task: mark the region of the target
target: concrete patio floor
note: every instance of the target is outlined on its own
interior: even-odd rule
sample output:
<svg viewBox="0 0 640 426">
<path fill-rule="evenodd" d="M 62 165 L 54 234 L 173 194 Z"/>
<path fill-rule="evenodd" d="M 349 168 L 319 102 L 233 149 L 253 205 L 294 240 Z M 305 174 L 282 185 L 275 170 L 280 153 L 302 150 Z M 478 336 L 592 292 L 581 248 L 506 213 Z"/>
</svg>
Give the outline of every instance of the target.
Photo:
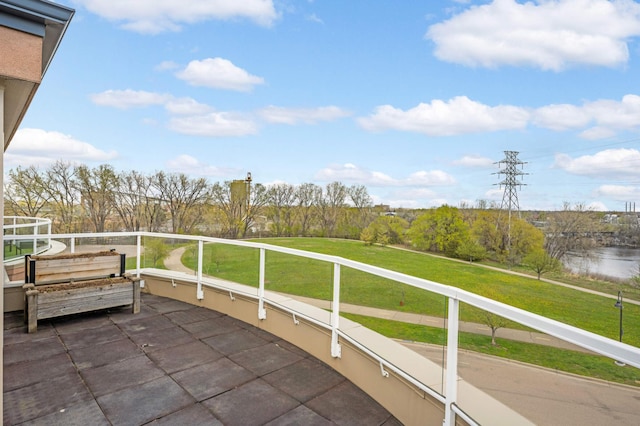
<svg viewBox="0 0 640 426">
<path fill-rule="evenodd" d="M 38 322 L 38 333 L 27 334 L 21 312 L 4 314 L 4 424 L 55 425 L 265 425 L 397 425 L 401 424 L 375 401 L 329 367 L 296 347 L 266 332 L 217 312 L 161 297 L 143 294 L 141 312 L 135 315 L 125 308 Z"/>
</svg>

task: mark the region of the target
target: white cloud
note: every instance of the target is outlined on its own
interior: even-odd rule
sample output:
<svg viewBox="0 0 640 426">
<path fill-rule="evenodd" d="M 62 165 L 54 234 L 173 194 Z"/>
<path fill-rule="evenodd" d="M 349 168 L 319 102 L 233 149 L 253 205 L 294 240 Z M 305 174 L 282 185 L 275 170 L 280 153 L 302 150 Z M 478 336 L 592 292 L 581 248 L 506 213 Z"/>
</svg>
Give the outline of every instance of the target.
<svg viewBox="0 0 640 426">
<path fill-rule="evenodd" d="M 423 188 L 419 189 L 415 189 L 401 190 L 392 192 L 385 197 L 385 204 L 389 204 L 393 208 L 421 208 L 438 207 L 448 203 L 447 199 L 440 197 L 436 192 Z"/>
<path fill-rule="evenodd" d="M 194 175 L 212 177 L 222 177 L 231 176 L 239 173 L 240 171 L 236 169 L 222 168 L 214 166 L 204 163 L 197 159 L 187 154 L 182 154 L 171 160 L 167 161 L 166 166 L 170 169 L 176 172 Z"/>
<path fill-rule="evenodd" d="M 249 19 L 262 26 L 271 26 L 278 18 L 278 14 L 275 10 L 272 0 L 162 0 L 74 0 L 75 4 L 80 4 L 90 11 L 110 21 L 123 22 L 122 27 L 129 30 L 142 33 L 155 34 L 167 31 L 179 31 L 182 25 L 211 20 L 227 20 L 241 18 Z"/>
<path fill-rule="evenodd" d="M 602 211 L 607 212 L 605 211 L 610 211 L 608 207 L 603 203 L 599 201 L 595 201 L 590 203 L 585 207 L 590 211 Z"/>
<path fill-rule="evenodd" d="M 180 68 L 180 65 L 175 62 L 171 61 L 163 61 L 154 68 L 157 71 L 174 70 Z"/>
<path fill-rule="evenodd" d="M 494 161 L 491 159 L 477 155 L 467 155 L 462 158 L 453 162 L 452 164 L 467 167 L 478 167 L 480 168 L 494 165 Z"/>
<path fill-rule="evenodd" d="M 332 165 L 323 169 L 316 173 L 315 178 L 322 181 L 335 181 L 352 182 L 362 184 L 369 186 L 413 186 L 411 187 L 450 185 L 455 183 L 455 179 L 450 175 L 442 171 L 437 170 L 431 171 L 418 171 L 403 179 L 398 179 L 381 172 L 363 169 L 351 163 L 341 165 Z"/>
<path fill-rule="evenodd" d="M 251 135 L 257 133 L 257 128 L 255 123 L 236 114 L 225 112 L 213 112 L 208 114 L 178 117 L 174 117 L 170 119 L 169 124 L 170 129 L 179 133 L 198 136 L 221 137 L 231 137 Z"/>
<path fill-rule="evenodd" d="M 421 133 L 431 136 L 446 136 L 503 130 L 524 129 L 530 124 L 556 131 L 581 130 L 579 135 L 585 139 L 600 139 L 613 136 L 619 131 L 640 129 L 640 95 L 627 94 L 620 100 L 603 99 L 594 101 L 585 101 L 581 105 L 563 104 L 551 104 L 535 109 L 510 105 L 489 106 L 462 96 L 455 97 L 447 101 L 435 99 L 428 103 L 421 103 L 417 106 L 408 110 L 404 110 L 388 105 L 378 106 L 374 113 L 367 117 L 361 117 L 357 119 L 361 127 L 369 131 L 395 130 Z"/>
<path fill-rule="evenodd" d="M 583 127 L 589 124 L 592 118 L 585 109 L 578 106 L 567 104 L 553 104 L 536 109 L 533 115 L 533 123 L 538 126 L 558 131 Z"/>
<path fill-rule="evenodd" d="M 255 85 L 264 84 L 264 79 L 250 74 L 245 70 L 234 65 L 231 61 L 221 58 L 208 58 L 200 61 L 198 60 L 191 61 L 184 70 L 177 72 L 176 76 L 194 86 L 201 86 L 220 89 L 243 91 L 251 91 Z"/>
<path fill-rule="evenodd" d="M 10 146 L 5 154 L 5 165 L 9 168 L 17 166 L 38 165 L 46 166 L 60 160 L 75 162 L 103 162 L 112 160 L 118 157 L 118 153 L 114 151 L 106 152 L 86 142 L 80 141 L 69 135 L 54 131 L 30 128 L 17 130 Z"/>
<path fill-rule="evenodd" d="M 377 107 L 374 114 L 357 120 L 365 130 L 371 131 L 396 130 L 417 132 L 433 136 L 446 136 L 482 132 L 512 129 L 521 129 L 526 127 L 530 114 L 526 109 L 508 105 L 491 107 L 471 100 L 465 96 L 457 96 L 446 102 L 441 100 L 432 100 L 430 104 L 421 103 L 417 106 L 406 111 L 387 105 Z"/>
<path fill-rule="evenodd" d="M 90 96 L 91 100 L 97 105 L 114 107 L 121 109 L 127 109 L 137 107 L 146 107 L 152 105 L 162 105 L 172 99 L 172 96 L 164 94 L 160 94 L 152 92 L 138 91 L 128 89 L 124 90 L 108 90 L 98 94 L 94 94 Z"/>
<path fill-rule="evenodd" d="M 616 132 L 614 130 L 597 126 L 590 128 L 580 132 L 579 136 L 584 139 L 591 140 L 596 140 L 609 138 L 615 136 Z"/>
<path fill-rule="evenodd" d="M 623 97 L 621 101 L 607 100 L 601 100 L 585 103 L 584 109 L 594 120 L 600 126 L 617 129 L 630 129 L 640 126 L 640 96 L 636 95 L 628 94 Z"/>
<path fill-rule="evenodd" d="M 266 121 L 271 123 L 295 125 L 299 123 L 314 124 L 323 121 L 331 121 L 348 116 L 350 113 L 336 106 L 331 106 L 312 108 L 290 108 L 278 107 L 271 105 L 259 111 L 259 113 Z"/>
<path fill-rule="evenodd" d="M 168 101 L 165 105 L 166 110 L 171 114 L 180 115 L 201 115 L 209 112 L 213 109 L 211 107 L 205 104 L 200 103 L 191 98 L 181 98 L 177 99 L 172 99 Z"/>
<path fill-rule="evenodd" d="M 324 21 L 318 17 L 314 12 L 313 14 L 307 15 L 306 18 L 309 21 L 321 24 L 324 24 Z"/>
<path fill-rule="evenodd" d="M 635 202 L 636 200 L 640 199 L 640 188 L 636 186 L 616 185 L 600 185 L 594 192 L 595 196 L 610 198 L 620 201 L 631 201 Z"/>
<path fill-rule="evenodd" d="M 600 185 L 596 190 L 597 194 L 602 196 L 614 198 L 620 200 L 637 201 L 640 197 L 640 187 L 635 186 L 619 185 Z"/>
<path fill-rule="evenodd" d="M 622 149 L 610 149 L 599 152 L 593 155 L 587 155 L 575 158 L 575 159 L 566 154 L 556 154 L 554 164 L 554 166 L 572 174 L 594 177 L 628 178 L 632 177 L 637 180 L 640 176 L 640 151 L 633 149 L 620 148 Z"/>
<path fill-rule="evenodd" d="M 351 163 L 349 163 L 342 165 L 332 165 L 317 172 L 315 178 L 322 181 L 337 181 L 352 182 L 375 186 L 379 186 L 396 185 L 395 180 L 386 174 L 379 172 L 374 172 L 362 169 Z"/>
<path fill-rule="evenodd" d="M 241 114 L 232 112 L 216 111 L 211 106 L 200 103 L 191 98 L 175 98 L 170 95 L 164 95 L 148 92 L 127 90 L 123 91 L 109 90 L 100 94 L 92 95 L 92 99 L 96 104 L 124 109 L 156 105 L 162 105 L 170 115 L 167 126 L 171 130 L 179 133 L 198 136 L 225 137 L 243 136 L 257 133 L 258 129 L 255 122 Z M 154 124 L 157 120 L 145 119 L 146 123 Z"/>
<path fill-rule="evenodd" d="M 484 196 L 489 200 L 495 200 L 500 201 L 502 198 L 504 194 L 504 189 L 496 188 L 495 188 L 487 190 L 484 194 Z"/>
<path fill-rule="evenodd" d="M 421 171 L 413 173 L 405 180 L 402 181 L 402 183 L 414 186 L 423 186 L 446 185 L 451 185 L 455 183 L 455 179 L 447 173 L 439 170 L 435 170 L 431 171 Z"/>
<path fill-rule="evenodd" d="M 572 65 L 580 64 L 613 67 L 625 64 L 629 58 L 627 39 L 640 35 L 640 5 L 630 0 L 567 0 L 549 1 L 543 0 L 520 2 L 513 0 L 495 0 L 488 4 L 472 6 L 448 20 L 431 26 L 425 36 L 435 43 L 435 54 L 440 60 L 476 67 L 494 68 L 502 65 L 531 66 L 547 70 L 560 71 Z"/>
<path fill-rule="evenodd" d="M 626 94 L 620 101 L 607 99 L 585 102 L 580 106 L 564 104 L 544 106 L 535 110 L 532 114 L 532 123 L 538 126 L 558 131 L 583 128 L 589 125 L 596 125 L 581 132 L 580 137 L 591 140 L 607 138 L 615 135 L 616 131 L 640 128 L 640 96 L 632 94 Z"/>
</svg>

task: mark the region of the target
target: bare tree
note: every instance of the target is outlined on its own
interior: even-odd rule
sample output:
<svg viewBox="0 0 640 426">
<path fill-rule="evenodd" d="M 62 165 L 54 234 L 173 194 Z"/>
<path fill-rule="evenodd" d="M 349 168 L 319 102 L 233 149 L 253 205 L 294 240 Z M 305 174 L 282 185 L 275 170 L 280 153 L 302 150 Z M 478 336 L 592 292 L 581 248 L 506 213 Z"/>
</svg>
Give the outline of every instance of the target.
<svg viewBox="0 0 640 426">
<path fill-rule="evenodd" d="M 223 183 L 215 183 L 211 189 L 211 198 L 213 203 L 220 211 L 222 222 L 222 235 L 231 238 L 243 238 L 254 224 L 262 208 L 267 202 L 267 190 L 262 184 L 256 184 L 250 187 L 250 183 L 246 180 L 246 191 L 241 191 L 235 194 L 232 190 L 232 186 L 233 182 L 228 181 Z"/>
<path fill-rule="evenodd" d="M 298 220 L 300 227 L 299 234 L 306 236 L 308 234 L 315 218 L 314 211 L 314 201 L 317 197 L 317 194 L 323 190 L 316 185 L 311 183 L 303 183 L 296 188 L 296 195 L 297 205 L 296 209 Z"/>
<path fill-rule="evenodd" d="M 245 202 L 241 197 L 233 197 L 231 190 L 231 181 L 222 183 L 216 182 L 211 188 L 211 198 L 214 205 L 219 209 L 221 217 L 221 235 L 228 238 L 239 238 L 243 224 L 242 219 Z"/>
<path fill-rule="evenodd" d="M 372 219 L 372 200 L 368 193 L 367 188 L 363 185 L 352 185 L 348 190 L 348 196 L 354 206 L 358 212 L 358 223 L 355 225 L 361 230 L 368 226 Z"/>
<path fill-rule="evenodd" d="M 139 231 L 143 227 L 151 232 L 158 231 L 158 218 L 161 211 L 159 198 L 154 196 L 151 178 L 136 171 L 122 172 L 118 176 L 116 189 L 114 192 L 114 209 L 118 214 L 126 230 L 131 231 Z"/>
<path fill-rule="evenodd" d="M 162 203 L 166 204 L 171 222 L 171 232 L 190 234 L 201 221 L 204 209 L 210 198 L 207 181 L 203 178 L 195 179 L 191 179 L 184 174 L 166 174 L 161 171 L 155 174 L 152 179 L 152 185 L 157 191 Z"/>
<path fill-rule="evenodd" d="M 335 229 L 341 214 L 343 213 L 346 206 L 346 202 L 348 191 L 346 187 L 341 182 L 333 182 L 326 185 L 325 189 L 316 193 L 315 202 L 315 206 L 322 228 L 323 235 L 328 237 L 335 235 Z"/>
<path fill-rule="evenodd" d="M 290 236 L 292 231 L 294 218 L 293 211 L 296 201 L 296 189 L 293 185 L 283 183 L 269 186 L 266 194 L 267 198 L 267 218 L 273 222 L 272 231 L 275 236 Z"/>
<path fill-rule="evenodd" d="M 594 242 L 591 236 L 592 232 L 597 232 L 598 222 L 594 216 L 594 212 L 588 209 L 582 204 L 577 204 L 572 207 L 570 204 L 565 202 L 562 211 L 553 212 L 549 213 L 546 223 L 545 235 L 546 235 L 544 246 L 548 254 L 557 259 L 561 259 L 567 252 L 572 251 L 585 255 L 589 249 L 593 248 Z"/>
<path fill-rule="evenodd" d="M 45 190 L 41 172 L 34 166 L 30 166 L 26 168 L 18 167 L 17 169 L 9 171 L 9 179 L 5 186 L 5 191 L 4 193 L 8 208 L 18 216 L 22 216 L 37 217 L 49 201 L 50 197 Z"/>
<path fill-rule="evenodd" d="M 52 203 L 55 209 L 55 219 L 54 224 L 58 231 L 67 232 L 75 232 L 79 230 L 76 209 L 79 205 L 80 195 L 76 188 L 74 170 L 69 162 L 57 161 L 46 170 L 43 177 L 44 183 L 43 187 L 47 196 Z"/>
<path fill-rule="evenodd" d="M 244 219 L 244 228 L 242 236 L 244 238 L 248 232 L 257 222 L 256 220 L 262 211 L 268 200 L 267 191 L 266 187 L 261 184 L 254 184 L 250 189 L 248 196 L 248 200 L 246 212 Z"/>
<path fill-rule="evenodd" d="M 112 166 L 104 164 L 92 169 L 84 165 L 77 166 L 75 169 L 75 176 L 74 183 L 81 196 L 81 203 L 82 207 L 88 216 L 95 232 L 104 232 L 106 222 L 113 209 L 114 201 L 114 190 L 117 186 L 118 182 L 117 176 Z"/>
</svg>

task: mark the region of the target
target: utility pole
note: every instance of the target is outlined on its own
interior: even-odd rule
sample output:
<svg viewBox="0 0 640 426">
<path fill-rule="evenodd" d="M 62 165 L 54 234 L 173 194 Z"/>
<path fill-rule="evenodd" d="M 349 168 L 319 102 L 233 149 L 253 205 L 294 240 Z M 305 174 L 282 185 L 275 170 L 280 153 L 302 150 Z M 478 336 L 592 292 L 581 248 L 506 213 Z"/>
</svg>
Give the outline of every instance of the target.
<svg viewBox="0 0 640 426">
<path fill-rule="evenodd" d="M 525 163 L 518 159 L 519 152 L 515 151 L 504 151 L 505 158 L 497 163 L 501 170 L 493 174 L 504 175 L 504 179 L 497 184 L 501 189 L 504 185 L 504 191 L 500 210 L 508 209 L 508 234 L 507 249 L 510 250 L 511 244 L 511 221 L 512 211 L 517 211 L 520 218 L 520 213 L 517 189 L 525 185 L 519 181 L 519 177 L 529 174 L 522 171 L 523 166 Z"/>
</svg>

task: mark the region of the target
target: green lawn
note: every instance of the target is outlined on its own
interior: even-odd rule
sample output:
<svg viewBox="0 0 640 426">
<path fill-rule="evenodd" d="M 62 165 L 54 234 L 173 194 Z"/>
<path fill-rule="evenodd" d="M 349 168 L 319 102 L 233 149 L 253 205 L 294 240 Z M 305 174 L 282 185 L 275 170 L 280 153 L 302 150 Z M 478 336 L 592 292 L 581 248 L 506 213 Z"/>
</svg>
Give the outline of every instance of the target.
<svg viewBox="0 0 640 426">
<path fill-rule="evenodd" d="M 367 246 L 360 241 L 314 238 L 273 238 L 260 240 L 266 243 L 339 256 L 457 287 L 514 306 L 615 339 L 619 336 L 619 312 L 613 300 L 528 278 L 492 270 L 475 265 L 387 247 Z M 441 296 L 342 267 L 341 272 L 342 291 L 340 296 L 342 302 L 430 315 L 443 316 L 445 312 L 445 298 Z M 267 251 L 266 274 L 266 289 L 328 300 L 331 300 L 333 268 L 331 264 Z M 203 273 L 254 286 L 258 283 L 259 250 L 219 244 L 205 244 Z M 640 347 L 640 307 L 627 303 L 624 308 L 624 342 Z M 483 322 L 481 314 L 477 309 L 463 304 L 460 315 L 463 321 Z M 187 266 L 195 267 L 194 255 L 188 253 L 182 260 Z M 512 328 L 522 328 L 516 324 L 508 324 Z"/>
</svg>

